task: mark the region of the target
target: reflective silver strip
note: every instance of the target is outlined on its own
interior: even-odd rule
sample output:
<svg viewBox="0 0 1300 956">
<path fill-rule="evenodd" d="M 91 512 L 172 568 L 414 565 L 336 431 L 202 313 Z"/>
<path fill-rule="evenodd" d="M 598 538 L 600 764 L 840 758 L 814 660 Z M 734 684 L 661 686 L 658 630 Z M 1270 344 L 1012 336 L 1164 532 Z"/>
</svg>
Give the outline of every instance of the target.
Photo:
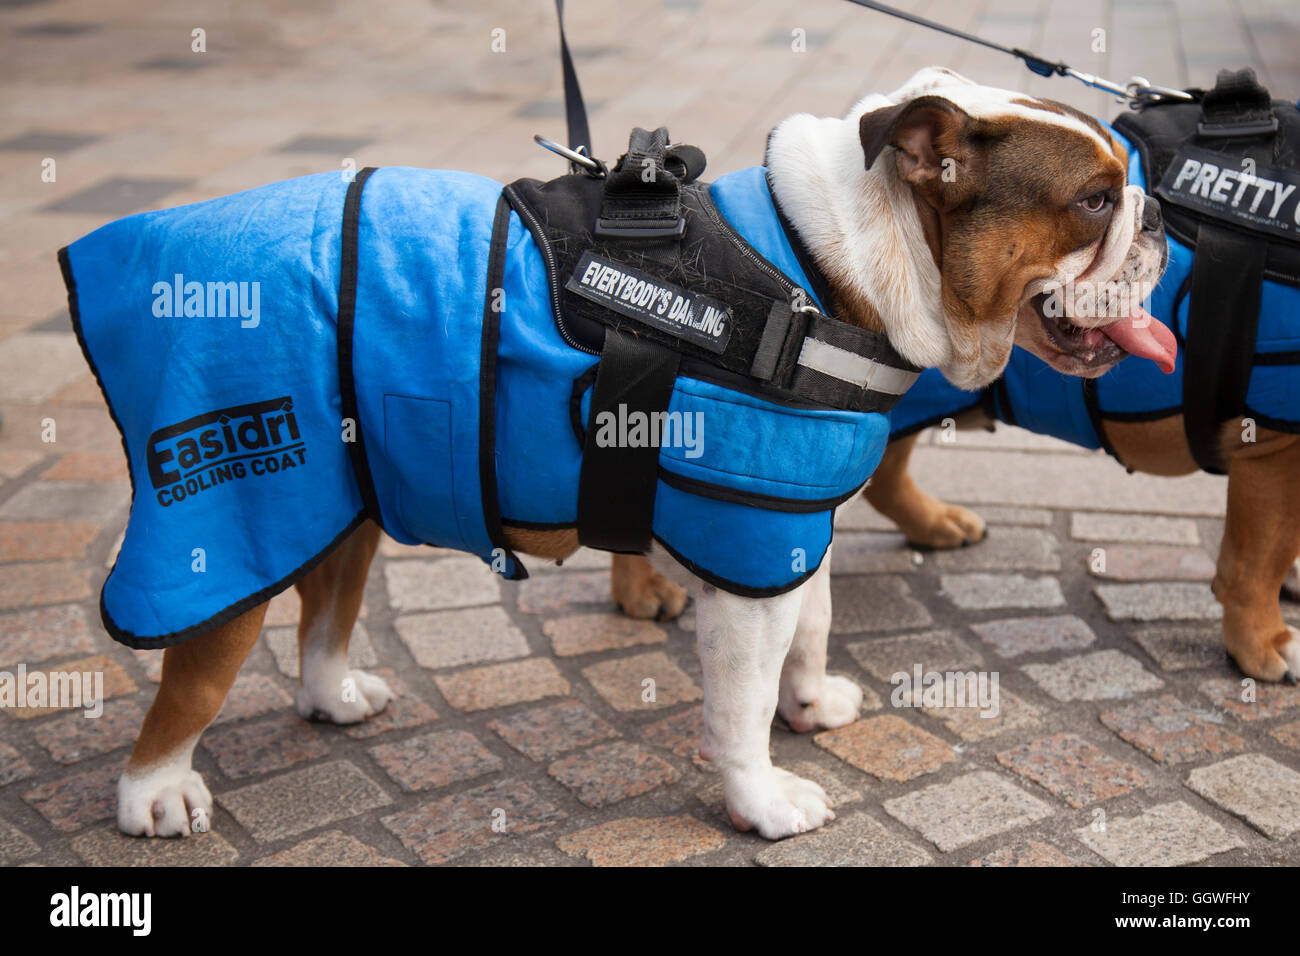
<svg viewBox="0 0 1300 956">
<path fill-rule="evenodd" d="M 834 378 L 851 383 L 861 388 L 892 395 L 902 395 L 914 382 L 920 373 L 895 368 L 813 338 L 806 338 L 797 361 L 802 365 Z"/>
</svg>

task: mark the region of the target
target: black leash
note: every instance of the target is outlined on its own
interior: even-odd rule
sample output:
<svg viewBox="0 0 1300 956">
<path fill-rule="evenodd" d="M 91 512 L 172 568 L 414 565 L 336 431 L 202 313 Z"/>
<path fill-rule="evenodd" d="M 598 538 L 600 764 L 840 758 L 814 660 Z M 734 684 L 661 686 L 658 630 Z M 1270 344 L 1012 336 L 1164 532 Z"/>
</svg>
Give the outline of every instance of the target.
<svg viewBox="0 0 1300 956">
<path fill-rule="evenodd" d="M 1190 92 L 1153 85 L 1143 77 L 1133 76 L 1126 84 L 1121 85 L 1089 73 L 1076 70 L 1060 61 L 1053 63 L 1044 58 L 1019 48 L 1011 48 L 872 0 L 848 0 L 856 5 L 879 12 L 970 42 L 1007 54 L 1022 60 L 1028 69 L 1039 76 L 1048 77 L 1056 75 L 1071 77 L 1091 87 L 1105 91 L 1128 100 L 1131 108 L 1169 100 L 1191 102 L 1196 98 Z"/>
<path fill-rule="evenodd" d="M 557 17 L 559 26 L 566 117 L 569 146 L 571 150 L 591 156 L 592 148 L 587 113 L 576 72 L 567 42 L 564 23 L 564 0 L 556 0 Z"/>
<path fill-rule="evenodd" d="M 974 35 L 871 0 L 848 0 L 857 5 L 893 16 L 924 27 L 956 37 L 1022 59 L 1031 71 L 1041 76 L 1068 75 L 1069 68 L 1062 62 L 1052 63 L 1027 51 L 1017 48 L 1010 48 Z"/>
<path fill-rule="evenodd" d="M 1198 97 L 1191 92 L 1154 85 L 1143 77 L 1135 76 L 1122 85 L 1098 76 L 1074 69 L 1061 61 L 1054 62 L 1023 49 L 1009 47 L 873 0 L 847 0 L 855 5 L 878 12 L 1021 59 L 1030 71 L 1042 77 L 1066 76 L 1126 100 L 1130 107 L 1136 109 L 1150 104 L 1173 101 L 1194 102 Z M 564 0 L 555 0 L 559 27 L 568 142 L 568 148 L 540 136 L 533 137 L 538 143 L 569 160 L 573 171 L 599 177 L 605 176 L 605 164 L 593 158 L 587 112 L 568 45 L 563 18 Z"/>
</svg>

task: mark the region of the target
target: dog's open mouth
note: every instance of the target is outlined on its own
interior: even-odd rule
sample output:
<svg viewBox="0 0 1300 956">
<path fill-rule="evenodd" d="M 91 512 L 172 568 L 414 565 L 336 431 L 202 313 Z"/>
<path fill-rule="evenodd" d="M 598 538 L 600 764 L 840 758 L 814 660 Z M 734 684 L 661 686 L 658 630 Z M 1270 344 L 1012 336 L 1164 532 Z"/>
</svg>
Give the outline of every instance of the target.
<svg viewBox="0 0 1300 956">
<path fill-rule="evenodd" d="M 1068 317 L 1048 315 L 1045 306 L 1051 293 L 1039 293 L 1031 302 L 1051 344 L 1087 368 L 1097 368 L 1111 365 L 1128 355 L 1151 359 L 1167 374 L 1174 370 L 1177 351 L 1176 339 L 1169 329 L 1139 306 L 1135 306 L 1132 315 L 1103 326 L 1083 327 L 1073 324 Z"/>
</svg>

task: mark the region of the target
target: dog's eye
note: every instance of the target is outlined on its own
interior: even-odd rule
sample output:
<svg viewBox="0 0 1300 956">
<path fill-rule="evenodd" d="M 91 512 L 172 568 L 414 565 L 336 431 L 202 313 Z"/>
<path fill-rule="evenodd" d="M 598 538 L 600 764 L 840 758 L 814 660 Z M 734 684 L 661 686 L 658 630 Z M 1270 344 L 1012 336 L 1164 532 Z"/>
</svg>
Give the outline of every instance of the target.
<svg viewBox="0 0 1300 956">
<path fill-rule="evenodd" d="M 1105 192 L 1099 192 L 1079 201 L 1077 204 L 1087 211 L 1094 213 L 1099 212 L 1105 207 L 1107 200 L 1107 196 Z"/>
</svg>

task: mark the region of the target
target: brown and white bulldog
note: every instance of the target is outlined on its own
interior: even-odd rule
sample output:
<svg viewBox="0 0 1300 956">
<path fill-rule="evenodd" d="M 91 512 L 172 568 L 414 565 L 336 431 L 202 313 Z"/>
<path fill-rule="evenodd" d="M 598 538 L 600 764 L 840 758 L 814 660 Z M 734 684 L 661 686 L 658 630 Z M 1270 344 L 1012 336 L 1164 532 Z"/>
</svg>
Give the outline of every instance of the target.
<svg viewBox="0 0 1300 956">
<path fill-rule="evenodd" d="M 974 388 L 993 380 L 1005 365 L 1019 326 L 1047 322 L 1036 305 L 1047 288 L 1083 281 L 1155 282 L 1165 241 L 1156 204 L 1126 182 L 1126 156 L 1099 123 L 1065 106 L 1012 92 L 980 87 L 946 70 L 929 69 L 889 96 L 868 96 L 841 120 L 797 115 L 780 124 L 771 137 L 768 156 L 773 194 L 830 284 L 836 315 L 859 326 L 884 332 L 898 352 L 917 366 L 939 367 L 955 384 Z M 721 772 L 728 811 L 736 826 L 775 839 L 816 828 L 834 817 L 820 786 L 771 765 L 769 727 L 777 708 L 796 729 L 842 726 L 857 718 L 862 692 L 850 681 L 824 673 L 830 614 L 829 561 L 799 589 L 765 599 L 741 597 L 699 582 L 662 552 L 652 556 L 661 578 L 637 566 L 637 558 L 617 558 L 615 594 L 643 614 L 662 601 L 670 613 L 681 607 L 670 577 L 696 591 L 698 644 L 704 684 L 704 729 L 699 751 Z M 190 761 L 200 733 L 213 719 L 262 626 L 264 604 L 202 636 L 166 650 L 161 686 L 119 785 L 118 825 L 130 834 L 182 835 L 196 809 L 211 810 L 211 796 Z M 379 530 L 367 523 L 296 585 L 301 596 L 299 712 L 347 724 L 381 711 L 393 695 L 382 680 L 347 668 L 347 648 Z M 1107 340 L 1127 352 L 1162 359 L 1170 333 L 1140 314 L 1098 319 L 1074 318 L 1067 302 L 1066 318 L 1054 320 L 1063 350 L 1084 366 Z M 506 527 L 509 546 L 520 552 L 560 560 L 578 549 L 577 532 Z M 355 701 L 341 702 L 338 687 L 349 676 L 359 691 Z"/>
</svg>

